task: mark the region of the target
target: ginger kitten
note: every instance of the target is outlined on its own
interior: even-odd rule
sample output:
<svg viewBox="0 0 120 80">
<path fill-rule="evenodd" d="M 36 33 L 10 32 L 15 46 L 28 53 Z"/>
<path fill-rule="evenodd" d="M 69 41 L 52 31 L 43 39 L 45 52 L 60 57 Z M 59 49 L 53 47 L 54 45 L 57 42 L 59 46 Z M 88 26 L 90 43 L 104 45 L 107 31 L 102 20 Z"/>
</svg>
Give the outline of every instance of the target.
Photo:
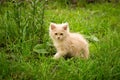
<svg viewBox="0 0 120 80">
<path fill-rule="evenodd" d="M 57 24 L 55 23 L 51 23 L 49 28 L 49 32 L 50 36 L 53 41 L 54 45 L 57 50 L 57 52 L 54 56 L 54 59 L 59 59 L 61 57 L 67 56 L 67 55 L 71 57 L 83 57 L 87 59 L 89 55 L 89 50 L 87 41 L 83 37 L 82 35 L 77 33 L 73 33 L 69 32 L 69 28 L 68 23 Z"/>
</svg>

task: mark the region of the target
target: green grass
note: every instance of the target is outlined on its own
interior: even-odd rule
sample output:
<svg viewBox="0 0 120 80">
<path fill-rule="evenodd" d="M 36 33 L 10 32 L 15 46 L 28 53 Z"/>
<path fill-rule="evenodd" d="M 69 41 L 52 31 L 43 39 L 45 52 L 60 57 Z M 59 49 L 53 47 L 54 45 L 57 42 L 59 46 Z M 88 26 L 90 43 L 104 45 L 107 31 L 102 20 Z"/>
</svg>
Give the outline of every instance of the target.
<svg viewBox="0 0 120 80">
<path fill-rule="evenodd" d="M 80 7 L 72 8 L 69 6 L 63 8 L 63 5 L 62 7 L 57 3 L 50 3 L 45 6 L 44 19 L 44 24 L 42 25 L 44 28 L 41 28 L 41 8 L 39 3 L 33 6 L 32 5 L 28 5 L 26 6 L 27 3 L 21 4 L 20 8 L 16 7 L 15 8 L 13 4 L 9 3 L 8 4 L 10 5 L 2 7 L 0 15 L 0 70 L 0 80 L 119 80 L 120 78 L 120 23 L 120 4 L 114 3 L 107 3 L 97 4 L 99 3 L 93 4 L 88 4 L 84 7 Z M 48 30 L 50 22 L 60 23 L 64 22 L 68 22 L 70 27 L 71 32 L 78 32 L 85 35 L 86 39 L 89 41 L 90 51 L 90 58 L 87 60 L 75 58 L 68 59 L 66 60 L 62 58 L 61 59 L 56 61 L 52 59 L 53 56 L 56 51 L 53 46 L 49 37 Z M 43 39 L 43 41 L 41 41 L 41 40 L 41 34 Z M 45 30 L 44 33 L 43 31 L 42 33 L 43 29 Z M 16 11 L 19 10 L 21 11 Z"/>
</svg>

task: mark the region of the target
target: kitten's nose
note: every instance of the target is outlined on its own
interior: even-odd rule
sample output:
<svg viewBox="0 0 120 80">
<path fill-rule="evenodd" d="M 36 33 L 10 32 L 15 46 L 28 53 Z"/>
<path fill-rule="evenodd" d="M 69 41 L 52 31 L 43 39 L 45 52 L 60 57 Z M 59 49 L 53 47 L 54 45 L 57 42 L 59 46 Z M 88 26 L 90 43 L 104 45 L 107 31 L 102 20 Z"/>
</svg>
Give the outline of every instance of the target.
<svg viewBox="0 0 120 80">
<path fill-rule="evenodd" d="M 60 37 L 57 38 L 60 39 Z"/>
</svg>

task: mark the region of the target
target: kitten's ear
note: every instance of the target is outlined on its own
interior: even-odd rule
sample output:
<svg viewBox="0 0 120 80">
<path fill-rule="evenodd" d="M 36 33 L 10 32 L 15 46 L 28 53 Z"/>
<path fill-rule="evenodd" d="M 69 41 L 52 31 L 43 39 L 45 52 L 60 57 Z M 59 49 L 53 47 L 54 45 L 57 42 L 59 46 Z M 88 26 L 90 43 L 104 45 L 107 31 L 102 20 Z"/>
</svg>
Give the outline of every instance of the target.
<svg viewBox="0 0 120 80">
<path fill-rule="evenodd" d="M 66 30 L 68 29 L 68 23 L 64 23 L 63 29 Z"/>
<path fill-rule="evenodd" d="M 56 28 L 55 23 L 50 23 L 50 27 L 52 31 L 53 30 Z"/>
</svg>

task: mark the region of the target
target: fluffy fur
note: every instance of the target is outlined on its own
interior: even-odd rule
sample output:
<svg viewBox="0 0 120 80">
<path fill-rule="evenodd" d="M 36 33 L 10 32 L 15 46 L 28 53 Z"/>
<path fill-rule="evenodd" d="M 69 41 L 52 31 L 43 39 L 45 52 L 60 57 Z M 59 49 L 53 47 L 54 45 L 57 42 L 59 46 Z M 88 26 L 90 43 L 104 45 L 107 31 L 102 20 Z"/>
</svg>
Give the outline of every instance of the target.
<svg viewBox="0 0 120 80">
<path fill-rule="evenodd" d="M 73 33 L 69 32 L 69 28 L 68 23 L 57 24 L 55 23 L 51 23 L 49 28 L 49 32 L 50 36 L 53 41 L 54 45 L 57 50 L 57 52 L 54 56 L 54 59 L 59 59 L 59 58 L 67 55 L 71 57 L 83 57 L 87 59 L 89 57 L 89 53 L 88 44 L 84 37 L 82 35 L 77 33 Z"/>
</svg>

